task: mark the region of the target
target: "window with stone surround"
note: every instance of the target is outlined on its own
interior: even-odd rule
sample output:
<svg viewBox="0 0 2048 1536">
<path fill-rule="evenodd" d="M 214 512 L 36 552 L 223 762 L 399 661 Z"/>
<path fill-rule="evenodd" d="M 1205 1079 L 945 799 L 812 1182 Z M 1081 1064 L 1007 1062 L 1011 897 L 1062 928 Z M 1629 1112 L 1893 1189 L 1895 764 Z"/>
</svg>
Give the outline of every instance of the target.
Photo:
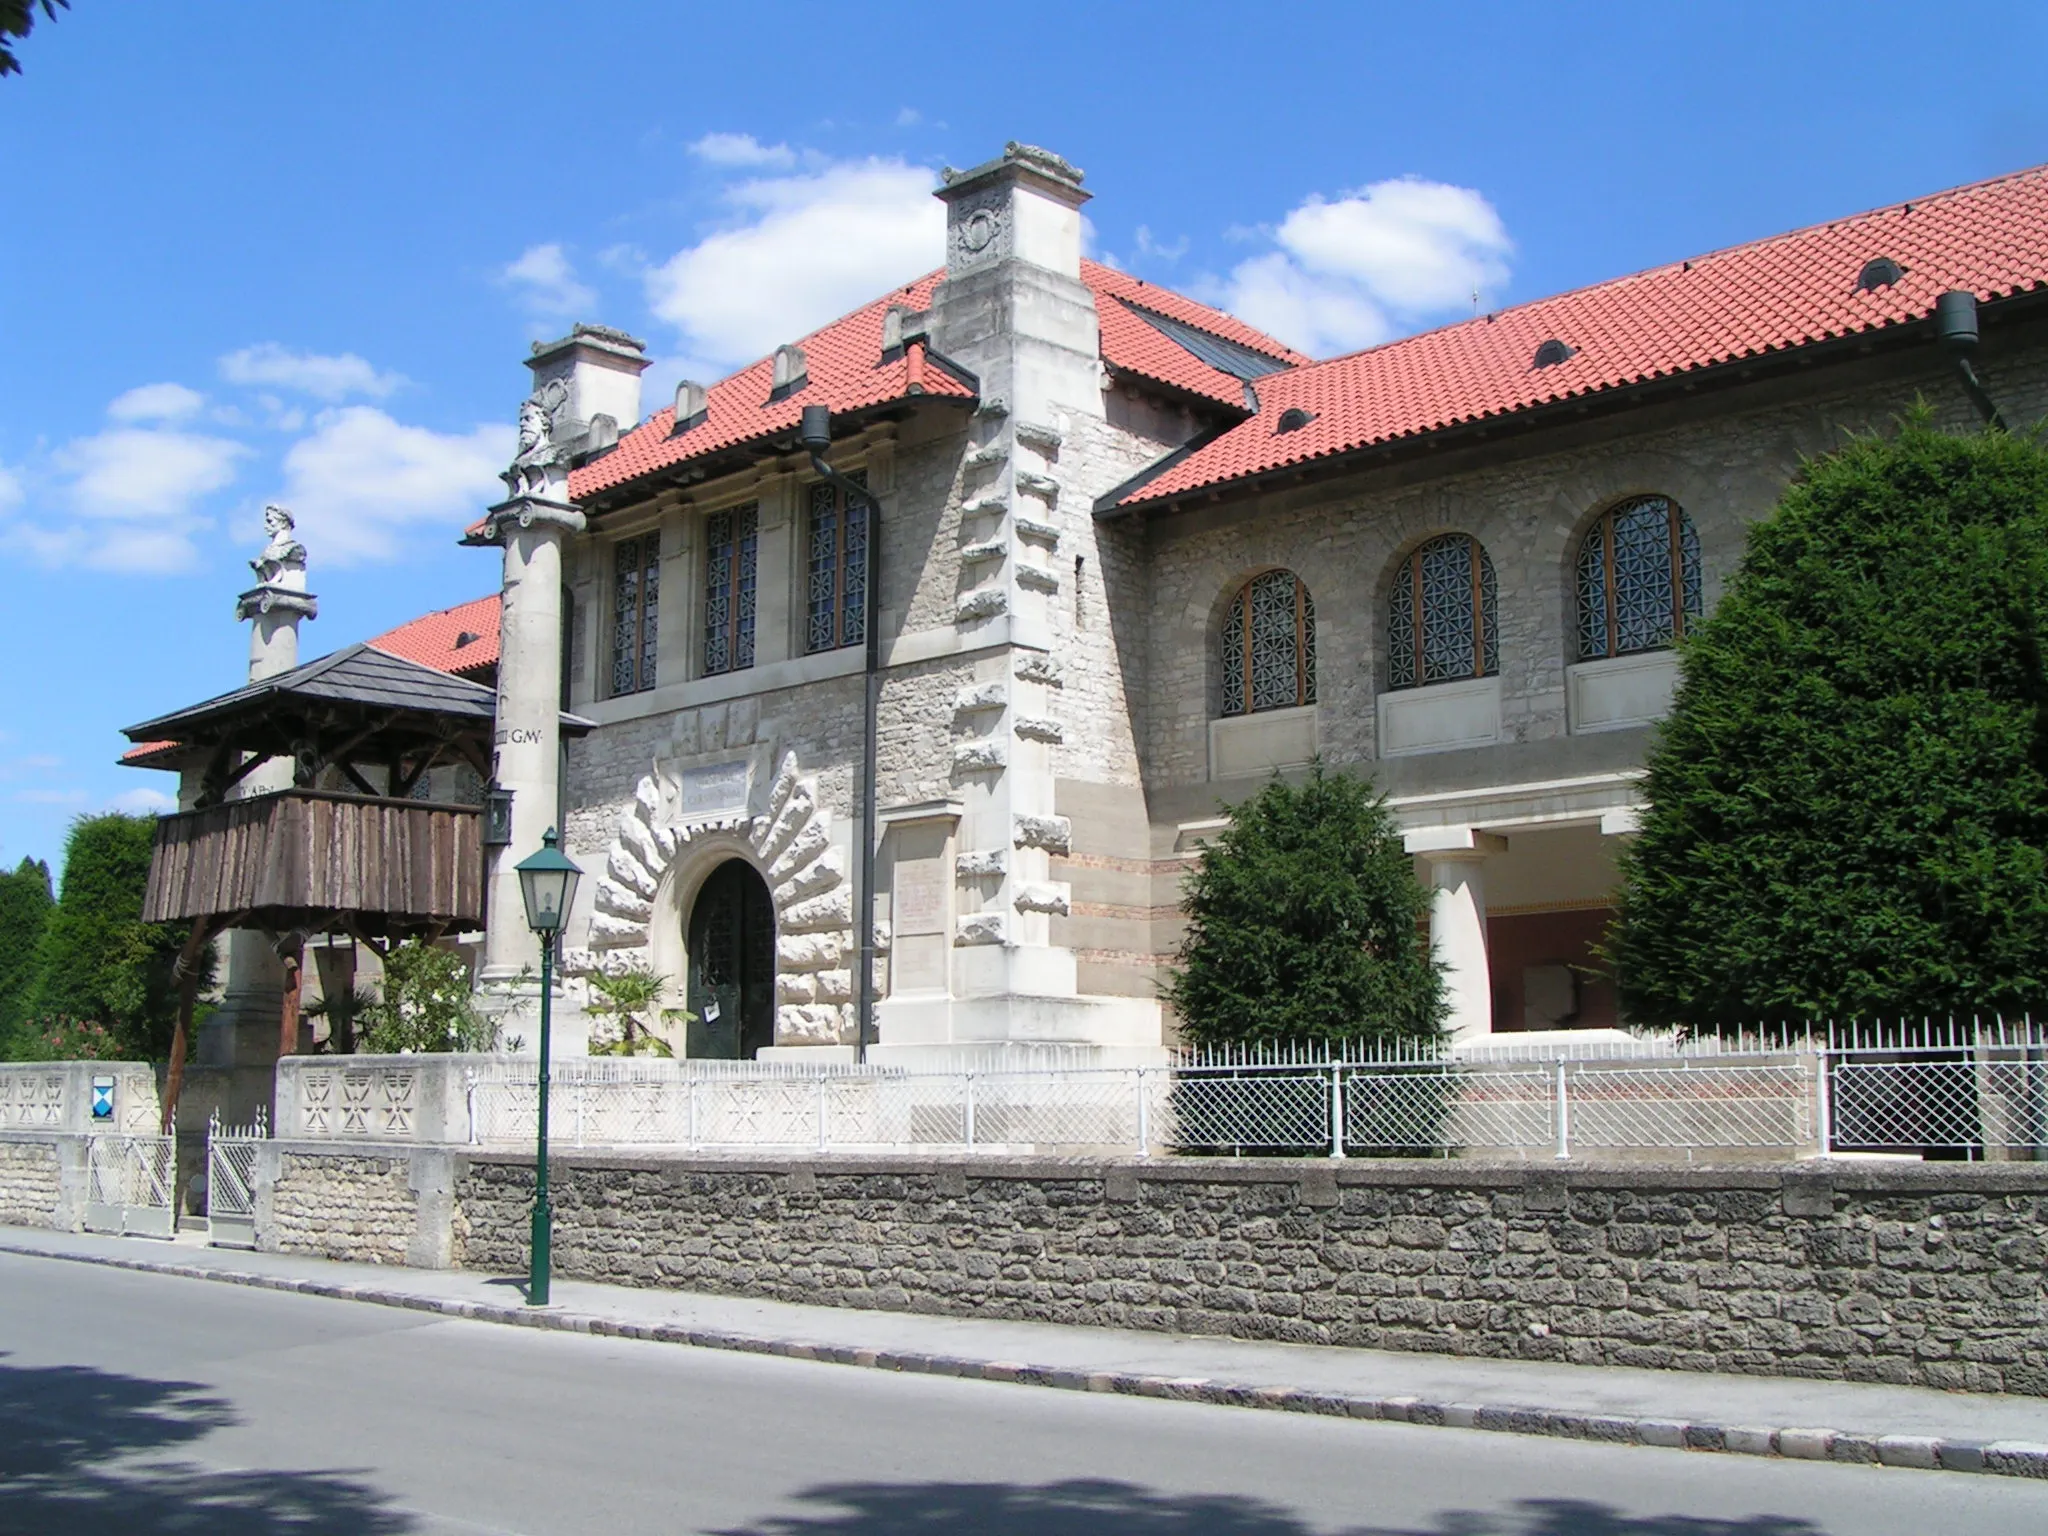
<svg viewBox="0 0 2048 1536">
<path fill-rule="evenodd" d="M 850 497 L 833 484 L 821 483 L 811 486 L 807 535 L 807 613 L 805 650 L 813 653 L 864 643 L 866 636 L 869 507 L 863 497 Z M 847 477 L 864 488 L 865 475 L 856 471 Z"/>
<path fill-rule="evenodd" d="M 659 532 L 650 533 L 620 540 L 614 546 L 614 576 L 610 652 L 610 696 L 620 696 L 654 688 L 656 677 L 656 648 L 659 584 Z"/>
<path fill-rule="evenodd" d="M 1238 590 L 1227 611 L 1220 637 L 1221 714 L 1227 717 L 1315 703 L 1315 608 L 1307 588 L 1292 571 L 1281 569 L 1264 572 Z"/>
<path fill-rule="evenodd" d="M 1667 646 L 1702 614 L 1702 577 L 1699 539 L 1688 515 L 1671 499 L 1655 495 L 1633 498 L 1607 511 L 1594 523 L 1581 544 L 1577 562 L 1578 660 L 1595 660 L 1658 649 Z"/>
<path fill-rule="evenodd" d="M 1480 542 L 1465 533 L 1436 536 L 1413 551 L 1399 569 L 1389 597 L 1389 688 L 1400 689 L 1488 676 L 1498 672 L 1496 577 L 1491 561 Z"/>
<path fill-rule="evenodd" d="M 706 545 L 703 674 L 716 675 L 753 666 L 756 605 L 756 569 L 758 538 L 758 504 L 750 503 L 711 514 L 706 521 Z"/>
</svg>

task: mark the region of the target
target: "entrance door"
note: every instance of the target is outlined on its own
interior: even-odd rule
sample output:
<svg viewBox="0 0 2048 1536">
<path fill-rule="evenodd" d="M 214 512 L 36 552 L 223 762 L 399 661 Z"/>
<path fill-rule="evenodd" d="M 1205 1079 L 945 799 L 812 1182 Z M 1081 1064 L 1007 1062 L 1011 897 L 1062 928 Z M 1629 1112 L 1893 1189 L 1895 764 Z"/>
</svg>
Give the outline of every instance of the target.
<svg viewBox="0 0 2048 1536">
<path fill-rule="evenodd" d="M 762 879 L 745 861 L 733 858 L 714 871 L 696 897 L 687 934 L 690 982 L 687 1006 L 695 1018 L 687 1030 L 687 1054 L 691 1057 L 749 1059 L 774 1040 L 774 914 L 771 894 Z"/>
</svg>

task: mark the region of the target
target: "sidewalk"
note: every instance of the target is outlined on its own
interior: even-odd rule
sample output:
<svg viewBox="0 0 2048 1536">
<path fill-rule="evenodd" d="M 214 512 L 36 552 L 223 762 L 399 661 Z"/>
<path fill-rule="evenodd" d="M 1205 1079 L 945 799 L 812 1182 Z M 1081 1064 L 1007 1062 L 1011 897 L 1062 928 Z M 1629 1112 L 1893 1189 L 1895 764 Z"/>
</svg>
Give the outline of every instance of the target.
<svg viewBox="0 0 2048 1536">
<path fill-rule="evenodd" d="M 0 1227 L 0 1252 L 98 1264 L 429 1311 L 486 1321 L 1072 1390 L 1107 1391 L 1237 1406 L 1733 1453 L 2048 1478 L 2048 1399 L 1947 1393 L 1934 1389 L 1494 1360 L 1266 1343 L 1049 1324 L 876 1312 L 555 1280 L 551 1308 L 528 1309 L 508 1279 L 463 1271 L 424 1271 L 204 1247 L 188 1235 L 175 1242 Z"/>
</svg>

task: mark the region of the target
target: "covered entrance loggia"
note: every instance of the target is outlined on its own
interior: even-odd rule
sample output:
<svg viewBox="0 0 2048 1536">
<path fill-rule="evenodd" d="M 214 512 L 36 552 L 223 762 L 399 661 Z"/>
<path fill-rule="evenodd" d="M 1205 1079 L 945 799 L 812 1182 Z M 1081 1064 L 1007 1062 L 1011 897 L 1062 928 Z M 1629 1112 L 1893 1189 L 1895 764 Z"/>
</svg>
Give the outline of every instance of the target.
<svg viewBox="0 0 2048 1536">
<path fill-rule="evenodd" d="M 691 1058 L 753 1059 L 761 1048 L 774 1045 L 775 910 L 769 888 L 754 868 L 742 858 L 732 858 L 717 866 L 699 890 L 691 909 L 686 934 L 689 982 L 687 1007 L 694 1017 L 688 1027 L 686 1053 Z"/>
</svg>

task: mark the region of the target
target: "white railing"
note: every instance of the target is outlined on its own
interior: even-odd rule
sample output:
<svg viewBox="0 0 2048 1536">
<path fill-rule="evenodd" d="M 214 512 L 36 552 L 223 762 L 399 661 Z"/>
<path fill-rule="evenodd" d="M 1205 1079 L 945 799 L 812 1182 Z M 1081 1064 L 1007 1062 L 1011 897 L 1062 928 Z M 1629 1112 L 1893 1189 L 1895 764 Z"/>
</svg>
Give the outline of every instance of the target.
<svg viewBox="0 0 2048 1536">
<path fill-rule="evenodd" d="M 87 1196 L 85 1224 L 89 1231 L 171 1237 L 175 1227 L 174 1197 L 176 1165 L 175 1141 L 172 1136 L 106 1134 L 87 1137 Z"/>
<path fill-rule="evenodd" d="M 2048 1160 L 2048 1032 L 2030 1022 L 1996 1021 L 1758 1030 L 1727 1039 L 1670 1032 L 1522 1041 L 1500 1036 L 1467 1048 L 1431 1041 L 1329 1051 L 1317 1046 L 1237 1048 L 1114 1066 L 1077 1051 L 912 1057 L 912 1065 L 577 1059 L 557 1062 L 551 1075 L 549 1140 L 559 1147 L 850 1152 L 894 1150 L 1543 1157 L 1804 1157 L 1833 1151 Z M 539 1070 L 532 1058 L 321 1058 L 301 1075 L 305 1102 L 282 1114 L 290 1136 L 415 1140 L 514 1149 L 534 1140 Z"/>
<path fill-rule="evenodd" d="M 251 1248 L 255 1246 L 257 1158 L 261 1144 L 268 1138 L 267 1113 L 260 1106 L 250 1126 L 224 1127 L 216 1109 L 209 1120 L 207 1131 L 208 1165 L 206 1190 L 209 1242 L 216 1246 Z"/>
</svg>

